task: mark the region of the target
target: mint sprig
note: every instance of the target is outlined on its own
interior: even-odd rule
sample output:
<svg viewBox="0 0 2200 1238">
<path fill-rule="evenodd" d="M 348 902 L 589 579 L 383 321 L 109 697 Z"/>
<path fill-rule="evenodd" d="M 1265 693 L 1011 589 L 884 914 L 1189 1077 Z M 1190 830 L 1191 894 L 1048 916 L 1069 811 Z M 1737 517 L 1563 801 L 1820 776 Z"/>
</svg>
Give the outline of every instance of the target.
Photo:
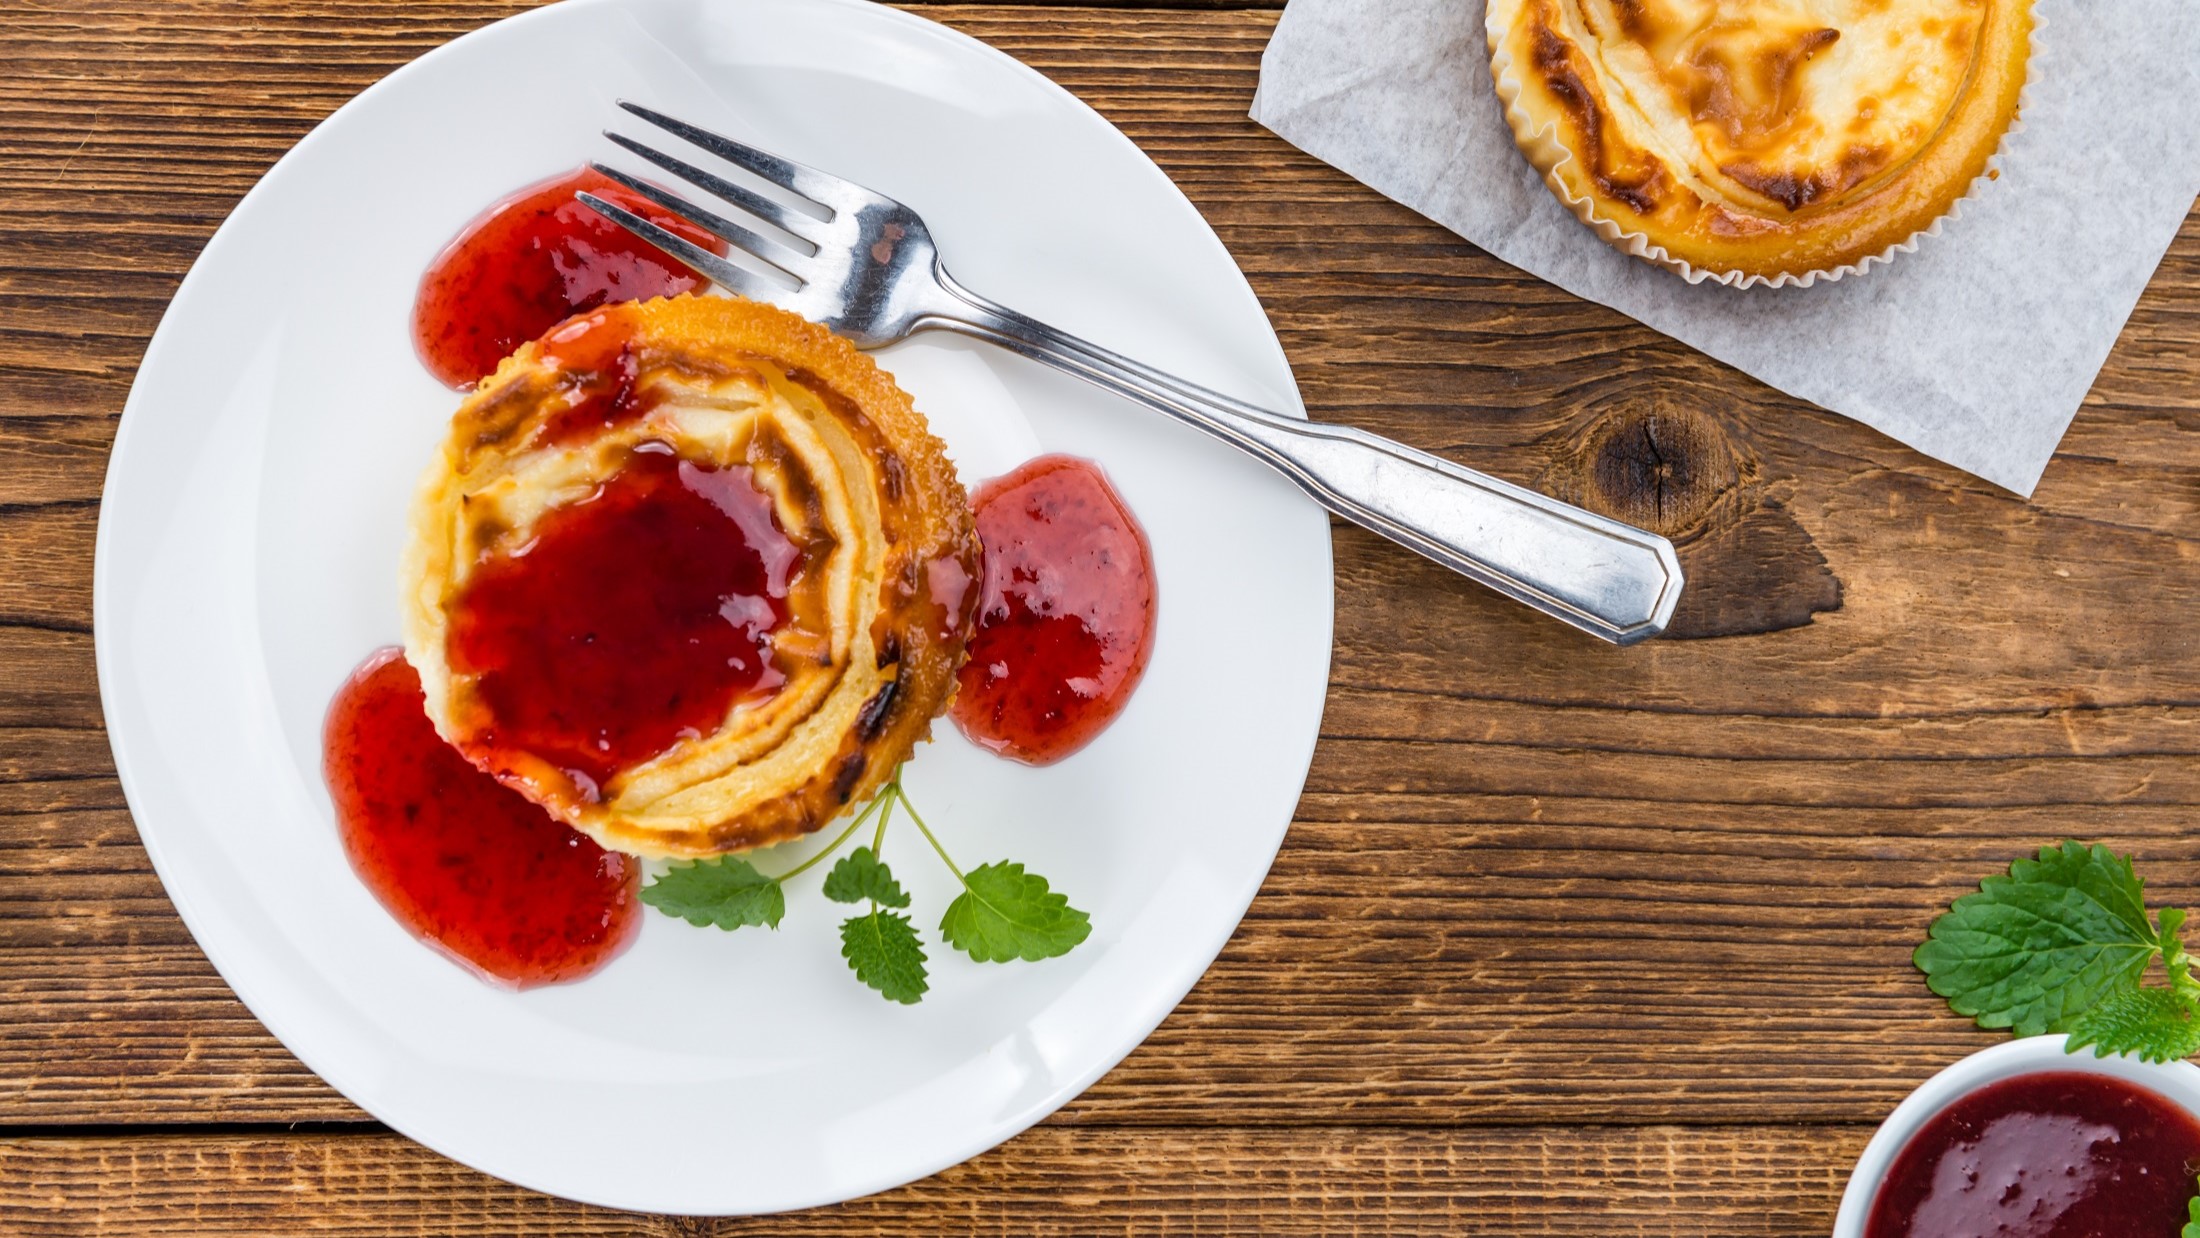
<svg viewBox="0 0 2200 1238">
<path fill-rule="evenodd" d="M 780 879 L 768 877 L 740 857 L 730 856 L 711 861 L 677 864 L 640 892 L 641 901 L 698 927 L 713 926 L 727 930 L 758 925 L 776 929 L 785 912 L 785 899 Z"/>
<path fill-rule="evenodd" d="M 947 942 L 980 962 L 1036 961 L 1063 955 L 1090 936 L 1090 920 L 1086 913 L 1069 906 L 1066 895 L 1052 892 L 1045 878 L 1027 872 L 1022 864 L 1005 861 L 986 865 L 962 875 L 965 892 L 950 903 L 939 928 Z"/>
<path fill-rule="evenodd" d="M 2068 1048 L 2072 1051 L 2091 1046 L 2098 1056 L 2123 1053 L 2154 1062 L 2176 1061 L 2200 1052 L 2200 1026 L 2191 997 L 2169 988 L 2136 987 L 2112 993 L 2074 1019 L 2069 1030 Z"/>
<path fill-rule="evenodd" d="M 845 903 L 868 902 L 869 913 L 842 922 L 842 954 L 861 981 L 892 1001 L 914 1005 L 928 988 L 927 959 L 910 917 L 881 908 L 907 908 L 912 900 L 871 847 L 860 847 L 837 862 L 824 881 L 822 891 L 829 900 Z M 880 815 L 880 835 L 885 824 L 885 814 Z"/>
<path fill-rule="evenodd" d="M 963 888 L 940 921 L 939 930 L 948 944 L 979 962 L 1039 961 L 1065 954 L 1090 937 L 1090 917 L 1023 864 L 1004 860 L 964 872 L 953 861 L 906 796 L 899 771 L 830 844 L 794 868 L 775 878 L 738 855 L 675 865 L 641 891 L 641 901 L 693 924 L 731 930 L 756 925 L 776 928 L 785 914 L 785 884 L 832 855 L 866 823 L 876 820 L 872 841 L 840 858 L 825 876 L 820 892 L 834 902 L 867 906 L 841 924 L 842 955 L 859 981 L 893 1001 L 913 1005 L 929 990 L 928 961 L 921 936 L 907 910 L 913 901 L 880 855 L 886 829 L 896 806 L 905 811 Z"/>
<path fill-rule="evenodd" d="M 963 893 L 951 903 L 940 924 L 941 935 L 978 962 L 1038 961 L 1063 955 L 1090 936 L 1089 915 L 1068 905 L 1067 896 L 1053 893 L 1044 877 L 1027 873 L 1021 864 L 1006 861 L 985 865 L 966 874 L 948 855 L 916 810 L 904 800 L 909 815 L 943 862 L 963 885 Z"/>
<path fill-rule="evenodd" d="M 2065 1031 L 2071 1052 L 2091 1046 L 2099 1057 L 2124 1052 L 2152 1061 L 2176 1060 L 2200 1052 L 2200 989 L 2179 936 L 2186 916 L 2174 908 L 2149 916 L 2143 883 L 2129 860 L 2102 847 L 2067 841 L 2015 862 L 2006 876 L 1991 876 L 1937 919 L 1913 957 L 1933 991 L 1985 1028 L 2008 1028 L 2023 1036 Z M 2164 961 L 2166 987 L 2143 983 L 2156 958 Z"/>
<path fill-rule="evenodd" d="M 894 908 L 907 908 L 911 897 L 903 890 L 887 865 L 868 847 L 859 847 L 836 864 L 824 881 L 822 892 L 827 898 L 837 902 L 850 903 L 868 900 Z"/>
<path fill-rule="evenodd" d="M 784 883 L 831 855 L 883 805 L 876 797 L 836 838 L 817 854 L 777 878 L 763 873 L 741 856 L 727 855 L 704 860 L 676 863 L 640 891 L 640 901 L 699 927 L 714 926 L 728 931 L 755 925 L 776 929 L 785 912 Z"/>
<path fill-rule="evenodd" d="M 905 1004 L 916 1004 L 928 989 L 927 957 L 910 918 L 902 913 L 883 910 L 874 902 L 868 914 L 849 918 L 841 924 L 842 953 L 860 981 L 890 1000 Z"/>
<path fill-rule="evenodd" d="M 2200 1238 L 2200 1194 L 2188 1203 L 2188 1211 L 2189 1221 L 2182 1229 L 2180 1238 Z"/>
</svg>

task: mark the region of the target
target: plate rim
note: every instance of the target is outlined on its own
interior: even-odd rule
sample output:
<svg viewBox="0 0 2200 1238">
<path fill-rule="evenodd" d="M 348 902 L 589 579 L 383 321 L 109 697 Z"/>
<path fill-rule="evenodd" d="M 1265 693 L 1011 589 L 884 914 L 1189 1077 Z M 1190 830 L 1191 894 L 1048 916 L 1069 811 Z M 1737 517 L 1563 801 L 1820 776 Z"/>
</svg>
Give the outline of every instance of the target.
<svg viewBox="0 0 2200 1238">
<path fill-rule="evenodd" d="M 139 825 L 146 790 L 139 786 L 125 732 L 107 719 L 122 716 L 115 677 L 132 656 L 116 648 L 114 529 L 131 503 L 115 501 L 117 474 L 146 415 L 138 411 L 148 399 L 140 379 L 168 347 L 170 319 L 208 267 L 234 245 L 234 221 L 297 155 L 324 140 L 331 124 L 356 107 L 400 88 L 407 79 L 469 41 L 516 24 L 546 23 L 569 11 L 701 5 L 707 0 L 561 0 L 484 24 L 435 46 L 383 75 L 328 113 L 269 165 L 223 217 L 168 300 L 133 374 L 104 467 L 94 549 L 92 638 L 103 725 L 131 822 L 169 902 L 224 985 L 283 1048 L 345 1100 L 394 1132 L 458 1164 L 531 1191 L 596 1206 L 640 1212 L 661 1211 L 648 1200 L 576 1193 L 451 1149 L 439 1138 L 422 1137 L 408 1120 L 396 1120 L 361 1103 L 339 1079 L 349 1071 L 329 1068 L 318 1045 L 310 1058 L 268 1013 L 272 1004 L 247 991 L 204 944 L 200 926 L 204 913 L 169 879 L 178 861 L 164 856 L 164 844 Z M 828 1189 L 762 1207 L 719 1208 L 690 1215 L 769 1215 L 843 1203 L 923 1180 L 1008 1142 L 1082 1094 L 1144 1044 L 1208 972 L 1236 934 L 1280 853 L 1308 779 L 1327 710 L 1329 673 L 1335 661 L 1334 532 L 1326 521 L 1320 525 L 1322 556 L 1330 584 L 1328 605 L 1322 607 L 1321 699 L 1302 747 L 1290 763 L 1298 769 L 1290 812 L 1225 931 L 1182 985 L 1165 985 L 1152 1018 L 1136 1020 L 1142 1030 L 1022 1112 L 973 1128 L 969 1137 L 935 1143 L 931 1154 L 912 1158 L 916 1171 L 894 1170 L 868 1178 L 852 1193 Z M 1148 153 L 1089 103 L 1042 72 L 978 37 L 911 11 L 863 0 L 755 0 L 760 3 L 834 10 L 880 21 L 903 36 L 940 38 L 991 59 L 1067 103 L 1135 156 L 1135 163 L 1178 201 L 1232 265 L 1262 321 L 1265 348 L 1285 381 L 1286 414 L 1306 418 L 1294 371 L 1263 305 L 1237 261 L 1198 207 Z"/>
</svg>

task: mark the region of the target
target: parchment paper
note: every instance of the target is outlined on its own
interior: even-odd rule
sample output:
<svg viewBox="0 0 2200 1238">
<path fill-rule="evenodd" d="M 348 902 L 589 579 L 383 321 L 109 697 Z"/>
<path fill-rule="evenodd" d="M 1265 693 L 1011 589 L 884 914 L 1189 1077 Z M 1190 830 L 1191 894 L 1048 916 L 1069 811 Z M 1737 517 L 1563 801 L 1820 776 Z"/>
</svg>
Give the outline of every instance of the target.
<svg viewBox="0 0 2200 1238">
<path fill-rule="evenodd" d="M 1700 287 L 1610 248 L 1555 200 L 1516 148 L 1489 78 L 1483 0 L 1291 0 L 1266 50 L 1252 117 L 1284 138 L 1523 270 L 1614 308 L 1792 394 L 1864 423 L 1943 461 L 2028 497 L 2200 188 L 2200 0 L 2042 0 L 2021 131 L 2007 142 L 1998 181 L 1982 181 L 1940 235 L 1864 274 L 1800 289 Z"/>
</svg>

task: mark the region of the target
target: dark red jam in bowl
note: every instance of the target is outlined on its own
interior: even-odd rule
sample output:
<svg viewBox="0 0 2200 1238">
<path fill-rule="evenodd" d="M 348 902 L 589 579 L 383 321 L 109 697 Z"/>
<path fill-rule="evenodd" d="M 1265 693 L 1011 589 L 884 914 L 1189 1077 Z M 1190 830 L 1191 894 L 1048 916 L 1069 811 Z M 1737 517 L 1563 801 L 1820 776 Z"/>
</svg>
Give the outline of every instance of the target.
<svg viewBox="0 0 2200 1238">
<path fill-rule="evenodd" d="M 725 244 L 596 172 L 585 168 L 522 189 L 478 217 L 434 260 L 419 286 L 412 318 L 416 349 L 429 370 L 450 386 L 463 388 L 490 374 L 507 355 L 570 316 L 609 303 L 700 291 L 709 285 L 704 278 L 575 200 L 574 193 L 586 189 L 707 248 L 723 253 Z"/>
<path fill-rule="evenodd" d="M 604 965 L 630 942 L 638 925 L 638 864 L 623 854 L 607 851 L 472 765 L 439 737 L 426 715 L 418 675 L 396 650 L 381 650 L 342 686 L 330 707 L 324 734 L 325 777 L 333 797 L 342 845 L 363 881 L 400 924 L 480 975 L 513 987 L 524 987 L 582 978 Z"/>
<path fill-rule="evenodd" d="M 2181 1106 L 2151 1091 L 2107 1074 L 2053 1070 L 2018 1076 L 1974 1090 L 1938 1113 L 1901 1149 L 1875 1196 L 1864 1238 L 2178 1238 L 2200 1171 L 2200 1124 Z"/>
<path fill-rule="evenodd" d="M 1089 743 L 1121 712 L 1143 674 L 1151 652 L 1155 623 L 1155 583 L 1150 549 L 1143 530 L 1097 465 L 1078 458 L 1051 454 L 980 486 L 972 501 L 983 550 L 983 567 L 966 662 L 961 669 L 951 717 L 968 738 L 999 755 L 1036 765 L 1058 761 Z"/>
</svg>

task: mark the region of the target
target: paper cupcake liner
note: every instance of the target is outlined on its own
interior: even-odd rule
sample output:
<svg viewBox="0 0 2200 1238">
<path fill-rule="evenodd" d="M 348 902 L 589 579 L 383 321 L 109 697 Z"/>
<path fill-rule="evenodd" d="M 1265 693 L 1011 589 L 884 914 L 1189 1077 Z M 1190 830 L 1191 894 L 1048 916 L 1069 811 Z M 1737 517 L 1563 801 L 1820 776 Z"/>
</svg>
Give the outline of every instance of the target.
<svg viewBox="0 0 2200 1238">
<path fill-rule="evenodd" d="M 2016 111 L 1982 170 L 1942 214 L 1901 241 L 1847 264 L 1773 276 L 1702 268 L 1673 255 L 1642 232 L 1632 231 L 1597 211 L 1594 198 L 1573 196 L 1557 172 L 1576 156 L 1560 139 L 1555 122 L 1538 129 L 1517 104 L 1524 86 L 1513 74 L 1513 56 L 1503 48 L 1503 34 L 1491 9 L 1485 10 L 1485 32 L 1491 51 L 1491 74 L 1508 123 L 1522 152 L 1536 169 L 1549 168 L 1541 177 L 1553 195 L 1596 234 L 1616 249 L 1674 272 L 1693 285 L 1709 282 L 1740 289 L 1758 287 L 1809 287 L 1821 280 L 1830 283 L 1851 275 L 1859 276 L 1917 249 L 1922 240 L 1940 235 L 1946 223 L 1960 219 L 1964 205 L 1973 199 L 1981 184 L 1996 180 L 2013 140 L 2025 131 L 2024 114 L 2030 103 L 2031 67 L 2047 22 L 2038 15 L 2036 3 L 2027 3 L 2031 23 L 2027 34 L 2025 83 L 2020 89 Z"/>
</svg>

